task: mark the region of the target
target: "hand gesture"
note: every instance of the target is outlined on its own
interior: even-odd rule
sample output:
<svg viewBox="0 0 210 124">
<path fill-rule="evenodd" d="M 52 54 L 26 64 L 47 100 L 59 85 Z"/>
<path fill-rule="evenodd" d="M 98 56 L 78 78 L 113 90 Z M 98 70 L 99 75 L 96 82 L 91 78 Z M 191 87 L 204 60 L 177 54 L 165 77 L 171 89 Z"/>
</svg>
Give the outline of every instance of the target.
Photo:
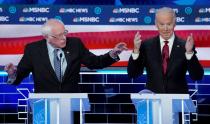
<svg viewBox="0 0 210 124">
<path fill-rule="evenodd" d="M 4 71 L 6 71 L 7 72 L 9 76 L 14 75 L 17 69 L 12 63 L 10 63 L 6 65 L 4 69 Z"/>
<path fill-rule="evenodd" d="M 111 56 L 113 57 L 117 57 L 122 51 L 127 50 L 128 50 L 127 45 L 127 44 L 123 42 L 119 42 L 121 43 L 116 44 L 114 48 L 111 52 Z"/>
<path fill-rule="evenodd" d="M 142 39 L 141 41 L 141 36 L 138 31 L 135 35 L 134 40 L 134 53 L 139 53 L 139 50 L 141 45 Z"/>
<path fill-rule="evenodd" d="M 193 51 L 194 41 L 192 33 L 187 37 L 186 45 L 185 43 L 185 48 L 187 53 L 192 53 Z"/>
</svg>

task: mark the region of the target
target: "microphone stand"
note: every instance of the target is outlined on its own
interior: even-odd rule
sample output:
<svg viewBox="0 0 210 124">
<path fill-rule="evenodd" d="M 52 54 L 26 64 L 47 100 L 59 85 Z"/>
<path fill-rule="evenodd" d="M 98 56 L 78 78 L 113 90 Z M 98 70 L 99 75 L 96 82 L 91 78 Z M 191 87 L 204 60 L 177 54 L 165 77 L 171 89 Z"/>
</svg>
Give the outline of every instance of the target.
<svg viewBox="0 0 210 124">
<path fill-rule="evenodd" d="M 60 80 L 62 83 L 62 56 L 63 56 L 61 52 L 60 55 L 60 62 L 61 66 L 60 71 Z"/>
</svg>

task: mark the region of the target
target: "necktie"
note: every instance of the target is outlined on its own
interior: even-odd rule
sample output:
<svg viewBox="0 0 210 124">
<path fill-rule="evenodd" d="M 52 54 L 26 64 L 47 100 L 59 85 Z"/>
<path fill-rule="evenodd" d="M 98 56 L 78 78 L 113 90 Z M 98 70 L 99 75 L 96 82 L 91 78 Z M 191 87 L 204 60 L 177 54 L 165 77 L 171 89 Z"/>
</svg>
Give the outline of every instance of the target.
<svg viewBox="0 0 210 124">
<path fill-rule="evenodd" d="M 59 59 L 58 54 L 59 49 L 55 49 L 54 52 L 54 68 L 57 78 L 60 82 L 62 81 L 62 77 L 60 76 L 62 76 L 61 71 L 61 59 Z"/>
<path fill-rule="evenodd" d="M 169 59 L 169 50 L 168 41 L 164 41 L 165 43 L 162 50 L 162 63 L 163 73 L 165 76 L 167 68 Z"/>
</svg>

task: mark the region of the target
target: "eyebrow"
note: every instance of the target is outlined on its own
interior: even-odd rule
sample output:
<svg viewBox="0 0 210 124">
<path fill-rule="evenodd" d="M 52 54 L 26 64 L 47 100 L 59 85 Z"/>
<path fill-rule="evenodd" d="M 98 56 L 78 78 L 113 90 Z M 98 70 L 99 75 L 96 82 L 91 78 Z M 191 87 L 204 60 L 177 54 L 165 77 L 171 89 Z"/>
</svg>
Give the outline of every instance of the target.
<svg viewBox="0 0 210 124">
<path fill-rule="evenodd" d="M 64 32 L 57 34 L 53 34 L 56 35 L 61 35 L 65 33 L 65 30 Z"/>
</svg>

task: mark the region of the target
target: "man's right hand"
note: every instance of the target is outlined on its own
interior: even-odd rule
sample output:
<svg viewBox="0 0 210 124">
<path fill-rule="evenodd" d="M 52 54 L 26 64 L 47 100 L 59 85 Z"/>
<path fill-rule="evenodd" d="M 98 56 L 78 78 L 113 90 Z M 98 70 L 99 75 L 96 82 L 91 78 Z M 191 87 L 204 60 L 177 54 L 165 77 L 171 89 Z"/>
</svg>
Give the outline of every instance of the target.
<svg viewBox="0 0 210 124">
<path fill-rule="evenodd" d="M 141 41 L 141 36 L 138 31 L 135 35 L 134 40 L 134 48 L 133 52 L 137 54 L 139 53 L 139 50 L 141 45 L 142 39 Z"/>
<path fill-rule="evenodd" d="M 193 34 L 191 33 L 187 38 L 186 45 L 185 43 L 185 48 L 187 53 L 193 53 L 193 49 L 194 43 Z"/>
<path fill-rule="evenodd" d="M 4 69 L 4 72 L 5 70 L 8 74 L 8 76 L 11 76 L 15 74 L 17 69 L 12 63 L 10 63 L 6 65 Z"/>
</svg>

